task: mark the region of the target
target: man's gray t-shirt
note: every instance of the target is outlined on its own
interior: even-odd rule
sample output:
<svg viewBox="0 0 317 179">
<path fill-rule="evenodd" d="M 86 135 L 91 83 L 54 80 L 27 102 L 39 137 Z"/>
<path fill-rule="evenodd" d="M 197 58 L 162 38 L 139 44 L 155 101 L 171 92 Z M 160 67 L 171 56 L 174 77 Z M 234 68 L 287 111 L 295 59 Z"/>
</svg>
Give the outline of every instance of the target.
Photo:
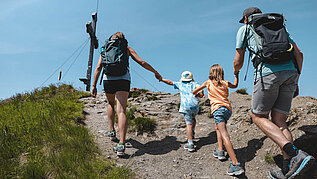
<svg viewBox="0 0 317 179">
<path fill-rule="evenodd" d="M 262 74 L 262 76 L 266 76 L 275 72 L 279 71 L 290 70 L 295 70 L 296 72 L 296 68 L 292 60 L 290 60 L 290 61 L 283 64 L 272 65 L 272 64 L 263 63 L 263 65 L 259 64 L 256 71 L 256 68 L 254 74 L 257 70 L 257 74 L 255 74 L 255 77 L 256 79 L 261 77 L 260 71 Z M 236 40 L 236 49 L 246 49 L 246 44 L 244 40 L 245 39 L 245 35 L 246 25 L 245 25 L 241 27 L 240 28 L 237 33 Z M 247 38 L 247 45 L 248 43 L 250 49 L 256 52 L 258 51 L 253 33 L 248 29 Z M 290 36 L 288 32 L 287 33 L 289 42 L 291 43 L 295 43 L 293 39 Z M 256 55 L 252 53 L 251 54 L 251 60 L 255 58 Z"/>
</svg>

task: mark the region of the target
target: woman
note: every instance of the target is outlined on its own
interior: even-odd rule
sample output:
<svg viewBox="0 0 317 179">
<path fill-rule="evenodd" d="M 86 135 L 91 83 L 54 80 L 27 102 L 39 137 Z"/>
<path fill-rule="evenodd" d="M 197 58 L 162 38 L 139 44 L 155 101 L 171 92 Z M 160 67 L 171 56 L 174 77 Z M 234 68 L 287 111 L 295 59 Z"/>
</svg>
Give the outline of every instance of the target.
<svg viewBox="0 0 317 179">
<path fill-rule="evenodd" d="M 116 138 L 116 133 L 114 127 L 115 111 L 114 107 L 115 103 L 115 99 L 117 99 L 117 106 L 118 126 L 120 138 L 120 141 L 118 145 L 114 147 L 114 151 L 120 156 L 124 155 L 125 149 L 125 140 L 127 129 L 126 108 L 127 100 L 129 95 L 130 87 L 130 73 L 128 69 L 125 75 L 119 76 L 112 76 L 104 74 L 103 78 L 104 88 L 108 102 L 107 107 L 107 112 L 109 127 L 108 135 L 112 141 Z M 127 52 L 128 58 L 131 56 L 133 60 L 146 69 L 154 73 L 156 78 L 161 82 L 162 77 L 152 66 L 140 58 L 138 55 L 131 47 L 127 46 Z M 91 94 L 95 98 L 97 94 L 97 90 L 96 85 L 101 71 L 103 67 L 102 62 L 102 56 L 100 55 L 99 61 L 97 65 L 95 70 L 94 77 Z M 118 32 L 112 36 L 112 40 L 119 38 L 125 39 L 124 33 Z"/>
</svg>

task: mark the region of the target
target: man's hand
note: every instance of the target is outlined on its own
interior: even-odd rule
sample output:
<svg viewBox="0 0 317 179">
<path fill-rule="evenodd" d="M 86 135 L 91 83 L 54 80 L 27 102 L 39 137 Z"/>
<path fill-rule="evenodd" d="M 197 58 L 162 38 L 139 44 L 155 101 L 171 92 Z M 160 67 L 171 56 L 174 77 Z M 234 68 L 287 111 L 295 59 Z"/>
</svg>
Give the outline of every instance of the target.
<svg viewBox="0 0 317 179">
<path fill-rule="evenodd" d="M 96 98 L 97 92 L 97 88 L 94 86 L 92 86 L 92 90 L 91 93 L 92 97 Z"/>
</svg>

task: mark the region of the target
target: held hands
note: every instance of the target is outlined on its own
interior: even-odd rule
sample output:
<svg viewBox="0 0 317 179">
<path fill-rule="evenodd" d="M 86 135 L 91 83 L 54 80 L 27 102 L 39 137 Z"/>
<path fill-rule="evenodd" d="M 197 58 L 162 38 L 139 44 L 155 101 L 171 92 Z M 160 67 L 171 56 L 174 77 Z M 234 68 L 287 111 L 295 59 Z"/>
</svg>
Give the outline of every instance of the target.
<svg viewBox="0 0 317 179">
<path fill-rule="evenodd" d="M 91 93 L 92 97 L 96 98 L 97 92 L 97 88 L 94 86 L 92 86 L 92 90 Z"/>
<path fill-rule="evenodd" d="M 162 81 L 162 76 L 157 72 L 156 71 L 155 76 L 159 81 L 159 82 Z"/>
<path fill-rule="evenodd" d="M 239 71 L 234 71 L 234 75 L 237 77 L 239 77 L 239 72 L 241 71 L 237 70 Z"/>
</svg>

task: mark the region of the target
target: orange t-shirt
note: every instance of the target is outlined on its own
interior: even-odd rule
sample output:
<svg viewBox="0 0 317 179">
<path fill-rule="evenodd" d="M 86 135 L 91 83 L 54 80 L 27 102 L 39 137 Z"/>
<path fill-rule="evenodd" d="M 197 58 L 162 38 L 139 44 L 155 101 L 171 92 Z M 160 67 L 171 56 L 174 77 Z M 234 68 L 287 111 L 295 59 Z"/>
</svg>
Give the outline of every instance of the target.
<svg viewBox="0 0 317 179">
<path fill-rule="evenodd" d="M 228 81 L 223 80 L 221 86 L 217 86 L 210 80 L 208 80 L 207 88 L 208 92 L 208 97 L 210 101 L 211 107 L 211 114 L 222 106 L 223 106 L 227 108 L 232 111 L 232 108 L 230 103 L 228 99 L 229 93 L 228 85 Z"/>
</svg>

